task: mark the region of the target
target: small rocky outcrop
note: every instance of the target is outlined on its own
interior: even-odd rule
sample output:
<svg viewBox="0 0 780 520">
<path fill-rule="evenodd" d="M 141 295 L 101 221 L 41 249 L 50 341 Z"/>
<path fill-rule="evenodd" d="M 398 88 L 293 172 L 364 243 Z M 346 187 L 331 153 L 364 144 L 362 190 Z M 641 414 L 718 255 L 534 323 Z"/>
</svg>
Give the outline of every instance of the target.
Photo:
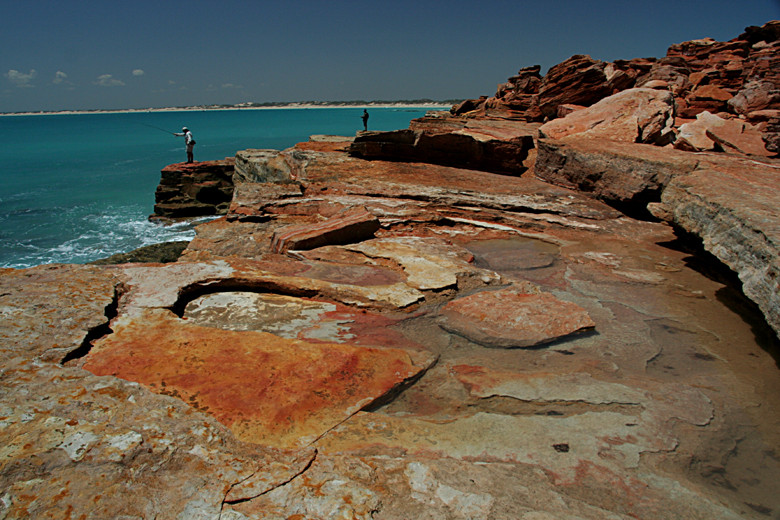
<svg viewBox="0 0 780 520">
<path fill-rule="evenodd" d="M 155 194 L 154 214 L 149 218 L 156 219 L 174 219 L 212 215 L 221 215 L 226 214 L 233 194 L 234 159 L 227 158 L 219 161 L 209 161 L 190 163 L 178 163 L 167 166 L 161 171 L 161 179 Z"/>
</svg>

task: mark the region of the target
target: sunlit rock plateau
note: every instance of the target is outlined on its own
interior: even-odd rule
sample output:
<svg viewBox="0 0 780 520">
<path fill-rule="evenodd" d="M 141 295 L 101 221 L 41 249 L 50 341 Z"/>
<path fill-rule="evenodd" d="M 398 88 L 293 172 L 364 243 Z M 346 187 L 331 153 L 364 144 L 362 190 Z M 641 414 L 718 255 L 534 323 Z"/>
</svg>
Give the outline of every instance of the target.
<svg viewBox="0 0 780 520">
<path fill-rule="evenodd" d="M 621 95 L 611 108 L 615 126 L 591 131 L 582 100 L 552 74 L 540 99 L 522 92 L 472 104 L 473 113 L 433 114 L 400 131 L 343 137 L 317 136 L 288 150 L 244 150 L 233 159 L 198 168 L 170 165 L 160 182 L 177 215 L 224 214 L 204 224 L 176 262 L 105 265 L 50 265 L 0 272 L 0 518 L 289 519 L 780 519 L 780 379 L 777 366 L 780 163 L 766 144 L 759 155 L 725 145 L 716 150 L 674 146 L 682 132 L 669 95 Z M 777 48 L 776 23 L 748 31 L 752 49 Z M 563 106 L 557 127 L 517 115 L 523 110 L 550 116 Z M 770 125 L 754 131 L 771 144 Z M 771 91 L 762 110 L 776 110 Z M 685 109 L 706 105 L 698 94 Z M 534 84 L 515 78 L 518 90 Z M 741 43 L 726 49 L 740 57 Z"/>
</svg>

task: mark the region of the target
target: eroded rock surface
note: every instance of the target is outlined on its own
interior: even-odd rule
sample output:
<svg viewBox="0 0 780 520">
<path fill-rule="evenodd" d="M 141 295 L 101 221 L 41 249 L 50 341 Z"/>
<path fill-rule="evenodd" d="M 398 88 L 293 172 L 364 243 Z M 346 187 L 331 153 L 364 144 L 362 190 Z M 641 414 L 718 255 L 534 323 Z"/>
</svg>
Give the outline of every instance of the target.
<svg viewBox="0 0 780 520">
<path fill-rule="evenodd" d="M 223 215 L 227 212 L 233 193 L 233 178 L 235 161 L 232 157 L 219 161 L 207 161 L 191 163 L 178 163 L 167 166 L 161 172 L 161 179 L 155 194 L 155 203 L 153 219 L 175 219 L 198 216 Z"/>
<path fill-rule="evenodd" d="M 444 166 L 361 160 L 319 141 L 301 144 L 294 152 L 302 165 L 295 183 L 242 183 L 236 191 L 235 214 L 198 226 L 198 236 L 176 263 L 103 266 L 45 266 L 23 271 L 5 270 L 0 277 L 4 392 L 0 391 L 3 505 L 5 517 L 120 516 L 171 518 L 386 518 L 605 518 L 763 518 L 780 508 L 773 489 L 779 466 L 770 454 L 777 441 L 778 380 L 775 365 L 742 316 L 719 301 L 727 287 L 690 268 L 688 253 L 663 245 L 676 239 L 668 224 L 635 220 L 590 197 L 525 176 L 510 177 Z M 372 237 L 279 254 L 272 250 L 273 235 L 282 228 L 314 225 L 357 207 L 380 222 Z M 535 343 L 534 348 L 485 348 L 491 341 L 506 346 Z M 687 188 L 673 176 L 668 186 L 686 193 Z M 669 216 L 684 206 L 664 200 Z M 250 193 L 266 194 L 253 203 Z"/>
<path fill-rule="evenodd" d="M 635 143 L 666 144 L 674 140 L 672 129 L 674 122 L 674 100 L 672 94 L 667 91 L 660 91 L 647 88 L 642 89 L 636 88 L 626 90 L 602 100 L 589 107 L 572 112 L 565 116 L 542 125 L 539 130 L 541 137 L 557 139 L 573 135 Z"/>
<path fill-rule="evenodd" d="M 579 55 L 543 79 L 536 68 L 525 69 L 499 90 L 502 97 L 461 106 L 489 119 L 423 118 L 406 131 L 436 153 L 467 142 L 467 154 L 449 164 L 362 159 L 348 153 L 352 139 L 319 137 L 282 152 L 255 149 L 240 153 L 229 215 L 204 224 L 177 262 L 94 266 L 48 266 L 0 273 L 0 518 L 332 518 L 401 520 L 410 518 L 763 519 L 779 515 L 780 378 L 778 372 L 777 163 L 771 159 L 685 151 L 593 138 L 540 141 L 536 164 L 521 142 L 537 128 L 521 121 L 637 85 L 670 90 L 691 114 L 706 106 L 756 108 L 772 95 L 745 91 L 737 104 L 724 96 L 750 74 L 773 78 L 777 24 L 766 24 L 727 44 L 704 39 L 672 47 L 667 58 L 605 64 Z M 714 256 L 739 273 L 747 300 L 717 265 L 690 253 L 675 231 L 694 233 Z M 332 239 L 326 233 L 353 212 L 371 224 L 371 232 Z M 301 247 L 274 247 L 274 238 L 291 237 L 322 233 L 327 239 Z M 756 109 L 752 120 L 768 124 L 776 116 Z M 497 164 L 512 169 L 507 176 L 485 171 Z"/>
</svg>

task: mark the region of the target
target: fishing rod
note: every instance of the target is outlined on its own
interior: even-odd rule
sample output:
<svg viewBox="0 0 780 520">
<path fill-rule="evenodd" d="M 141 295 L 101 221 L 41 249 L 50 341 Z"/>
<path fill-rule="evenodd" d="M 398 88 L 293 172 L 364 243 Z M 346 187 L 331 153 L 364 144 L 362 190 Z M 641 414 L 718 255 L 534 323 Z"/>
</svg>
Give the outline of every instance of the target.
<svg viewBox="0 0 780 520">
<path fill-rule="evenodd" d="M 141 125 L 157 129 L 170 134 L 172 135 L 176 135 L 175 133 L 153 125 L 142 123 L 140 123 Z"/>
</svg>

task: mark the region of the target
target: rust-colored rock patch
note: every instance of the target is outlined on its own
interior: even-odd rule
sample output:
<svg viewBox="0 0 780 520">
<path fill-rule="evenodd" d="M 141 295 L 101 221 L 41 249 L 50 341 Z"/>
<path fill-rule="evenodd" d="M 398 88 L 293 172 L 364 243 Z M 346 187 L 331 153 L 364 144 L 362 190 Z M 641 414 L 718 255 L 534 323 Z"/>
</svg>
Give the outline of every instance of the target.
<svg viewBox="0 0 780 520">
<path fill-rule="evenodd" d="M 317 344 L 283 338 L 267 333 L 253 331 L 235 332 L 189 324 L 164 311 L 145 311 L 138 317 L 121 319 L 113 325 L 114 333 L 100 341 L 86 358 L 84 368 L 98 375 L 112 375 L 141 384 L 158 393 L 174 396 L 211 415 L 230 428 L 240 440 L 279 447 L 301 446 L 309 443 L 403 381 L 416 375 L 424 367 L 416 366 L 407 352 L 395 349 L 362 348 L 339 344 Z"/>
<path fill-rule="evenodd" d="M 459 334 L 485 346 L 510 348 L 515 347 L 530 347 L 550 342 L 573 333 L 595 327 L 594 323 L 583 309 L 573 303 L 562 301 L 551 294 L 533 290 L 526 287 L 513 287 L 496 291 L 485 291 L 454 300 L 445 305 L 441 313 L 440 325 L 447 330 Z"/>
</svg>

